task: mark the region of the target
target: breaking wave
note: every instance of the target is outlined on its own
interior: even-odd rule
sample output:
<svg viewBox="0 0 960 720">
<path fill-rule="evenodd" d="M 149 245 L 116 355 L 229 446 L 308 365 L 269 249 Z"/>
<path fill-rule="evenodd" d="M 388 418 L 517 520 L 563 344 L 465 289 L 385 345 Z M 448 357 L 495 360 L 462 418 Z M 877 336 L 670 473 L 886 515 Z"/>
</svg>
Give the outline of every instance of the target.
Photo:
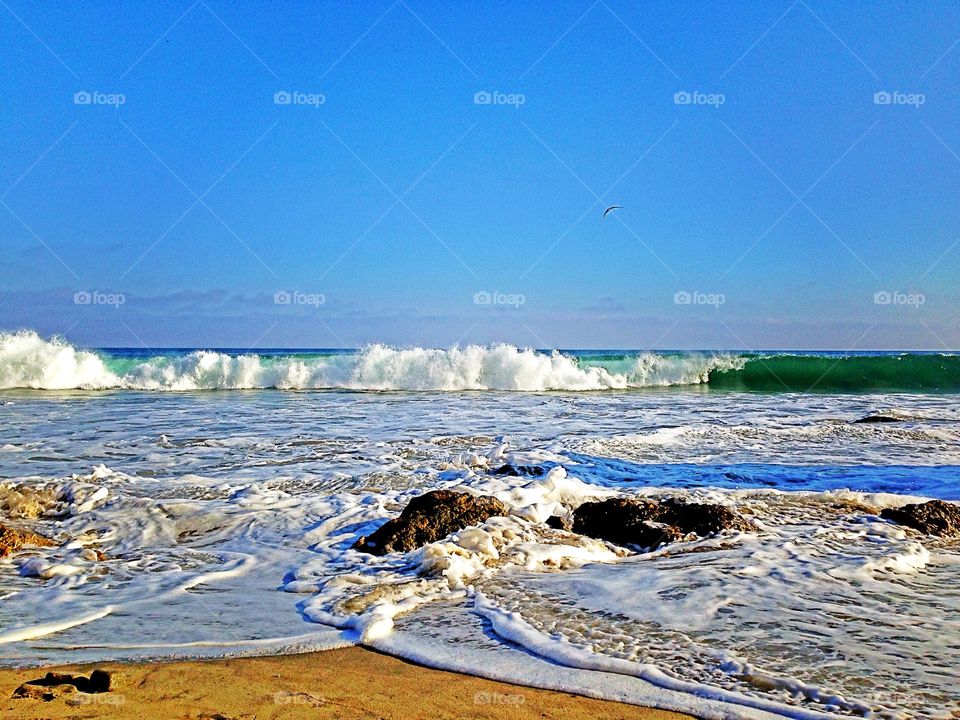
<svg viewBox="0 0 960 720">
<path fill-rule="evenodd" d="M 454 391 L 469 390 L 539 391 L 552 390 L 584 391 L 704 383 L 714 369 L 737 366 L 738 358 L 728 355 L 689 355 L 672 357 L 649 354 L 637 355 L 618 370 L 556 352 L 548 354 L 504 344 L 433 349 L 418 348 L 400 349 L 374 344 L 355 352 L 335 354 L 297 353 L 284 356 L 240 354 L 201 350 L 179 354 L 167 353 L 136 359 L 76 348 L 60 339 L 45 340 L 34 332 L 0 333 L 0 388 L 79 389 L 204 390 L 269 388 L 290 389 L 412 390 Z"/>
<path fill-rule="evenodd" d="M 402 349 L 376 344 L 351 352 L 236 353 L 210 350 L 138 352 L 84 350 L 57 338 L 46 340 L 30 330 L 0 334 L 0 389 L 83 390 L 122 389 L 158 391 L 253 389 L 338 389 L 384 391 L 593 391 L 706 384 L 718 389 L 782 391 L 832 390 L 836 391 L 911 390 L 960 391 L 960 356 L 927 354 L 811 355 L 807 354 L 679 353 L 628 352 L 624 353 L 544 352 L 502 344 L 434 349 L 416 347 Z"/>
</svg>

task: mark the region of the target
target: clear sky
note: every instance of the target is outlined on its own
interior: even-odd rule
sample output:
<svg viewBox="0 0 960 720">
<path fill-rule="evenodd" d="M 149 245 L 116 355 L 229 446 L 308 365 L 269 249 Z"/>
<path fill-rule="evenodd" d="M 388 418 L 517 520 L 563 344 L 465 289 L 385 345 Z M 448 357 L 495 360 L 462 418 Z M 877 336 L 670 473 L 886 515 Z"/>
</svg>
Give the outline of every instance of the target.
<svg viewBox="0 0 960 720">
<path fill-rule="evenodd" d="M 680 348 L 958 348 L 960 337 L 960 6 L 955 2 L 626 2 L 619 0 L 496 3 L 414 0 L 356 2 L 4 2 L 0 2 L 2 121 L 0 128 L 0 329 L 31 328 L 89 346 L 350 347 L 372 342 L 440 346 L 501 341 L 532 347 Z M 606 205 L 623 206 L 602 220 Z"/>
</svg>

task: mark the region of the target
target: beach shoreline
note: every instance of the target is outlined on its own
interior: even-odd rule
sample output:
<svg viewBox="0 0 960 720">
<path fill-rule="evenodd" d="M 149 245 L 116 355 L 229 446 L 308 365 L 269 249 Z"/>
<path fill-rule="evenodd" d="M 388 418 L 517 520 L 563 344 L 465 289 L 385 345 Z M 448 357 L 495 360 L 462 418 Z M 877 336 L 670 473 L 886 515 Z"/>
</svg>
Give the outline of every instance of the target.
<svg viewBox="0 0 960 720">
<path fill-rule="evenodd" d="M 0 523 L 8 524 L 0 621 L 4 666 L 19 667 L 326 651 L 354 643 L 435 669 L 713 718 L 937 716 L 958 704 L 952 670 L 960 663 L 960 626 L 951 610 L 960 607 L 960 504 L 960 414 L 953 394 L 759 393 L 680 391 L 664 394 L 484 392 L 306 393 L 246 391 L 2 394 L 6 433 L 0 453 Z M 1 717 L 133 716 L 132 701 L 160 717 L 284 717 L 321 697 L 354 715 L 405 717 L 393 708 L 420 707 L 408 716 L 517 716 L 518 696 L 543 717 L 542 695 L 432 671 L 358 650 L 301 658 L 122 666 L 118 673 L 138 672 L 137 694 L 78 697 L 38 705 L 18 700 Z M 22 681 L 44 675 L 38 670 L 8 675 L 7 698 Z M 423 678 L 454 678 L 422 697 Z M 161 708 L 162 696 L 186 701 Z"/>
<path fill-rule="evenodd" d="M 403 720 L 415 718 L 594 718 L 599 719 L 676 720 L 691 717 L 677 713 L 494 681 L 463 674 L 433 669 L 366 648 L 353 647 L 309 653 L 237 658 L 125 663 L 114 662 L 0 670 L 3 716 L 15 720 L 38 718 L 126 718 L 135 716 L 211 720 L 215 718 L 317 718 L 321 719 L 376 718 Z M 67 692 L 50 700 L 12 697 L 22 683 L 43 677 L 48 671 L 88 676 L 96 668 L 111 673 L 111 691 L 104 693 Z"/>
</svg>

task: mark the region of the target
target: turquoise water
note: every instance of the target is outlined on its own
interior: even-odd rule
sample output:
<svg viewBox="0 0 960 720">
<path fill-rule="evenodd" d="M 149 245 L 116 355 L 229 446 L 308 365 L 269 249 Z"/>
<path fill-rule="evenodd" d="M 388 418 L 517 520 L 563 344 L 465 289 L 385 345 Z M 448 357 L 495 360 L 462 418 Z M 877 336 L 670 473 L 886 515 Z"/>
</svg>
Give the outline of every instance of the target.
<svg viewBox="0 0 960 720">
<path fill-rule="evenodd" d="M 667 384 L 671 386 L 701 384 L 716 390 L 751 390 L 773 392 L 856 392 L 877 391 L 960 392 L 960 355 L 931 352 L 890 352 L 854 353 L 823 351 L 795 352 L 771 351 L 747 353 L 731 351 L 660 351 L 656 352 L 608 350 L 561 350 L 561 354 L 571 358 L 582 369 L 601 368 L 613 375 L 626 376 L 628 385 L 643 387 L 647 378 L 636 372 L 638 358 L 653 357 L 666 369 L 676 367 L 681 374 Z M 105 359 L 107 367 L 120 376 L 145 362 L 167 364 L 196 352 L 197 348 L 149 351 L 130 349 L 105 348 L 97 350 Z M 296 359 L 308 365 L 353 358 L 361 351 L 350 350 L 270 349 L 255 352 L 267 369 Z M 682 374 L 682 367 L 699 363 L 708 367 L 705 378 Z M 251 353 L 240 349 L 217 349 L 214 351 L 233 357 Z M 729 368 L 722 361 L 727 359 L 740 366 Z M 553 352 L 538 350 L 539 355 L 549 357 Z"/>
</svg>

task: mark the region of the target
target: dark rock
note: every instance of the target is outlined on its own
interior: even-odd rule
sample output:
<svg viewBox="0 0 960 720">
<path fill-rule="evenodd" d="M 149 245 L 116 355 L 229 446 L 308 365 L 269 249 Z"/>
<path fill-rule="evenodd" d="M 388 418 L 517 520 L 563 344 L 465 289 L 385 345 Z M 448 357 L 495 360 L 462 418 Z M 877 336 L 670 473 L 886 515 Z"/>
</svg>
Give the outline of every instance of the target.
<svg viewBox="0 0 960 720">
<path fill-rule="evenodd" d="M 916 529 L 927 534 L 947 537 L 960 535 L 960 505 L 939 500 L 934 500 L 921 504 L 911 504 L 896 508 L 884 508 L 880 514 L 882 518 Z"/>
<path fill-rule="evenodd" d="M 903 421 L 901 419 L 890 415 L 875 414 L 871 414 L 858 419 L 854 420 L 852 424 L 890 423 Z"/>
<path fill-rule="evenodd" d="M 703 536 L 714 534 L 726 530 L 748 531 L 754 528 L 753 524 L 733 510 L 721 505 L 705 503 L 681 503 L 671 499 L 660 504 L 663 511 L 661 521 L 675 526 L 685 533 L 692 533 Z"/>
<path fill-rule="evenodd" d="M 49 672 L 44 677 L 28 681 L 19 686 L 13 693 L 14 698 L 28 698 L 49 701 L 68 693 L 77 691 L 85 693 L 102 693 L 109 692 L 111 683 L 111 673 L 97 669 L 92 671 L 89 678 L 79 675 Z"/>
<path fill-rule="evenodd" d="M 561 516 L 551 516 L 546 520 L 546 524 L 550 527 L 554 529 L 564 530 L 568 531 L 572 529 L 572 523 L 567 519 Z"/>
<path fill-rule="evenodd" d="M 572 529 L 576 532 L 622 545 L 634 545 L 651 548 L 681 539 L 689 534 L 708 535 L 729 529 L 738 530 L 752 529 L 753 525 L 737 513 L 723 506 L 698 503 L 681 503 L 670 500 L 660 503 L 648 500 L 616 498 L 598 502 L 584 503 L 575 511 Z"/>
<path fill-rule="evenodd" d="M 637 545 L 643 547 L 655 547 L 679 538 L 679 532 L 673 532 L 673 528 L 653 524 L 659 521 L 660 507 L 656 502 L 617 498 L 596 502 L 583 503 L 574 513 L 572 528 L 574 532 L 622 545 Z"/>
<path fill-rule="evenodd" d="M 0 557 L 4 557 L 18 550 L 24 546 L 56 546 L 55 542 L 45 537 L 32 532 L 21 530 L 0 524 Z"/>
<path fill-rule="evenodd" d="M 479 496 L 464 492 L 439 490 L 429 492 L 412 499 L 397 518 L 388 521 L 368 537 L 362 537 L 353 545 L 353 549 L 378 555 L 394 552 L 405 552 L 442 539 L 452 533 L 472 525 L 480 524 L 490 517 L 508 515 L 508 510 L 502 502 L 491 496 Z"/>
<path fill-rule="evenodd" d="M 493 471 L 494 475 L 517 477 L 525 476 L 532 477 L 540 477 L 546 474 L 547 470 L 545 468 L 538 466 L 523 465 L 515 466 L 508 464 L 507 463 Z"/>
<path fill-rule="evenodd" d="M 99 669 L 96 669 L 91 672 L 88 683 L 88 688 L 83 692 L 94 693 L 100 693 L 110 691 L 111 677 L 110 673 Z"/>
</svg>

